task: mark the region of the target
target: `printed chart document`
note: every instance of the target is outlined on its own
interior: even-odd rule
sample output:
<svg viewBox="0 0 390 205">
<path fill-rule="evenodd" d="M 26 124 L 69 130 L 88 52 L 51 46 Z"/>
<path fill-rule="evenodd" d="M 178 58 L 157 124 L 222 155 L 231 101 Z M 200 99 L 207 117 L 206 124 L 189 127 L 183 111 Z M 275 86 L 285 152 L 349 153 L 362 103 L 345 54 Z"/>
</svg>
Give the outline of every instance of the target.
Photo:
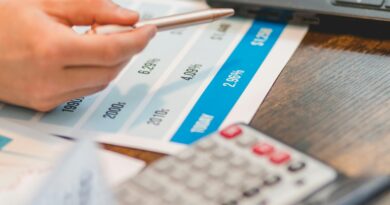
<svg viewBox="0 0 390 205">
<path fill-rule="evenodd" d="M 72 100 L 47 113 L 40 113 L 3 104 L 0 109 L 0 117 L 14 120 L 20 123 L 54 134 L 72 137 L 90 137 L 102 142 L 169 153 L 173 153 L 223 126 L 235 122 L 249 122 L 279 74 L 301 41 L 307 31 L 307 26 L 300 26 L 239 18 L 229 18 L 209 24 L 161 32 L 155 38 L 141 54 L 132 59 L 120 75 L 107 89 L 94 95 Z M 136 1 L 115 1 L 122 6 L 139 11 L 143 19 L 207 8 L 204 2 L 190 1 L 152 1 L 148 0 Z"/>
</svg>

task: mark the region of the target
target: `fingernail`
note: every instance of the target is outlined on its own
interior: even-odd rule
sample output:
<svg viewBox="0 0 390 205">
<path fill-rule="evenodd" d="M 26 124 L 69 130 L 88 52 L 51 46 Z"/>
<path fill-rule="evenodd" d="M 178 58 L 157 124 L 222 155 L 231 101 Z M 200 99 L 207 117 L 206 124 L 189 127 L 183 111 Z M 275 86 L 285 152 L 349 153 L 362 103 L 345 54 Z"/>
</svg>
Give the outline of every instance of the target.
<svg viewBox="0 0 390 205">
<path fill-rule="evenodd" d="M 158 30 L 157 31 L 157 27 L 152 25 L 149 25 L 147 26 L 149 30 L 148 29 L 149 34 L 149 38 L 153 38 L 156 34 Z"/>
<path fill-rule="evenodd" d="M 152 25 L 146 25 L 141 27 L 144 29 L 145 29 L 148 35 L 149 39 L 153 38 L 156 34 L 157 32 L 157 27 Z"/>
</svg>

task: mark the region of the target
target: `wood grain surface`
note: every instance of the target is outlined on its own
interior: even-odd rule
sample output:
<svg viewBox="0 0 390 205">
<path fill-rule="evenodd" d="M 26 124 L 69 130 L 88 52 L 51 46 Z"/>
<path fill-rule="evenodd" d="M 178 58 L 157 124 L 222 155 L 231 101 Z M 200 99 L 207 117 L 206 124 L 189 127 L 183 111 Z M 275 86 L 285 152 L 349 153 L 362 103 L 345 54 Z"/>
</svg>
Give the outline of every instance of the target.
<svg viewBox="0 0 390 205">
<path fill-rule="evenodd" d="M 371 26 L 367 25 L 351 32 L 349 28 L 338 28 L 316 27 L 312 28 L 281 74 L 251 123 L 254 127 L 282 140 L 325 161 L 348 175 L 353 176 L 365 174 L 390 174 L 390 34 L 385 39 L 383 34 L 370 38 L 365 31 L 377 31 Z"/>
<path fill-rule="evenodd" d="M 378 174 L 390 174 L 390 23 L 356 21 L 347 19 L 328 19 L 317 26 L 312 26 L 300 46 L 282 72 L 251 122 L 252 126 L 324 161 L 349 176 L 373 175 Z M 139 150 L 106 145 L 106 148 L 150 162 L 160 158 L 162 154 L 155 153 Z M 379 205 L 390 204 L 390 194 L 386 194 L 375 203 Z"/>
</svg>

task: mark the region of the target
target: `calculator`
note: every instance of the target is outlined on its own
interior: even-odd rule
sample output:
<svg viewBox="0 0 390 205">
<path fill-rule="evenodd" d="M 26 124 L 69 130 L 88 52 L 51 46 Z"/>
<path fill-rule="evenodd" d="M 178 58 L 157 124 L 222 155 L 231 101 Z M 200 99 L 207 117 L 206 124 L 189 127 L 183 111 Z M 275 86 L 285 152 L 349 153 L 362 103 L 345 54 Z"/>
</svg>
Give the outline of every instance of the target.
<svg viewBox="0 0 390 205">
<path fill-rule="evenodd" d="M 318 190 L 336 180 L 338 172 L 325 164 L 299 151 L 244 124 L 235 124 L 200 140 L 188 148 L 176 155 L 163 158 L 153 163 L 135 177 L 118 186 L 115 191 L 119 204 L 140 205 L 234 205 L 240 204 L 247 205 L 285 205 L 296 204 L 309 196 Z"/>
</svg>

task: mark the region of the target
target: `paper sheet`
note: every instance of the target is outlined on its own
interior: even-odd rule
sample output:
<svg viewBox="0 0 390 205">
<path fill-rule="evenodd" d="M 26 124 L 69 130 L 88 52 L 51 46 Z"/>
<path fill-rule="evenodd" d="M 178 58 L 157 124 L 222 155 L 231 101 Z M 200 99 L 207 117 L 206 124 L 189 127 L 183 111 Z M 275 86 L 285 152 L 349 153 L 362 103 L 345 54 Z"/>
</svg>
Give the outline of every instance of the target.
<svg viewBox="0 0 390 205">
<path fill-rule="evenodd" d="M 53 176 L 60 175 L 62 179 L 66 176 L 70 179 L 74 178 L 67 173 L 62 174 L 59 170 L 65 170 L 61 163 L 62 158 L 68 158 L 69 164 L 71 164 L 70 170 L 76 171 L 83 166 L 72 166 L 78 163 L 84 164 L 87 168 L 104 173 L 104 178 L 111 187 L 115 186 L 138 173 L 145 165 L 144 162 L 109 151 L 101 150 L 87 150 L 84 146 L 78 152 L 73 154 L 73 150 L 69 149 L 76 144 L 69 141 L 54 136 L 50 136 L 25 127 L 13 124 L 0 119 L 0 202 L 6 202 L 10 205 L 28 204 L 43 183 L 48 181 L 48 176 Z M 90 160 L 99 160 L 100 166 L 92 166 L 93 163 L 87 164 Z M 8 139 L 7 144 L 1 143 L 2 139 Z M 92 154 L 97 152 L 98 156 Z M 54 170 L 60 173 L 53 173 Z M 75 175 L 74 179 L 78 179 Z"/>
<path fill-rule="evenodd" d="M 33 205 L 68 205 L 72 204 L 95 205 L 100 205 L 115 204 L 114 196 L 107 184 L 99 162 L 96 143 L 94 143 L 90 140 L 83 139 L 74 144 L 56 164 L 53 170 L 43 184 L 41 184 L 38 190 L 32 199 L 28 204 Z"/>
<path fill-rule="evenodd" d="M 8 119 L 55 134 L 72 137 L 87 137 L 96 139 L 101 142 L 134 147 L 167 153 L 174 153 L 187 145 L 228 124 L 236 122 L 249 122 L 279 74 L 297 47 L 307 31 L 307 27 L 274 23 L 238 18 L 229 18 L 209 24 L 159 33 L 146 49 L 132 60 L 116 80 L 104 91 L 94 95 L 73 100 L 62 105 L 50 113 L 40 113 L 7 105 L 0 106 L 0 117 Z M 144 19 L 208 7 L 204 3 L 193 1 L 152 0 L 132 1 L 122 0 L 116 2 L 125 7 L 139 11 Z"/>
<path fill-rule="evenodd" d="M 53 162 L 41 164 L 29 164 L 27 158 L 23 158 L 16 161 L 24 165 L 20 166 L 2 166 L 0 162 L 0 202 L 7 202 L 8 205 L 26 205 L 33 197 L 36 192 L 47 179 L 51 172 Z M 122 156 L 113 152 L 107 151 L 100 151 L 99 154 L 100 162 L 108 184 L 112 187 L 121 183 L 125 180 L 136 175 L 145 165 L 144 162 L 131 158 Z M 6 157 L 0 153 L 0 161 Z M 15 160 L 14 156 L 8 158 L 9 159 Z"/>
</svg>

